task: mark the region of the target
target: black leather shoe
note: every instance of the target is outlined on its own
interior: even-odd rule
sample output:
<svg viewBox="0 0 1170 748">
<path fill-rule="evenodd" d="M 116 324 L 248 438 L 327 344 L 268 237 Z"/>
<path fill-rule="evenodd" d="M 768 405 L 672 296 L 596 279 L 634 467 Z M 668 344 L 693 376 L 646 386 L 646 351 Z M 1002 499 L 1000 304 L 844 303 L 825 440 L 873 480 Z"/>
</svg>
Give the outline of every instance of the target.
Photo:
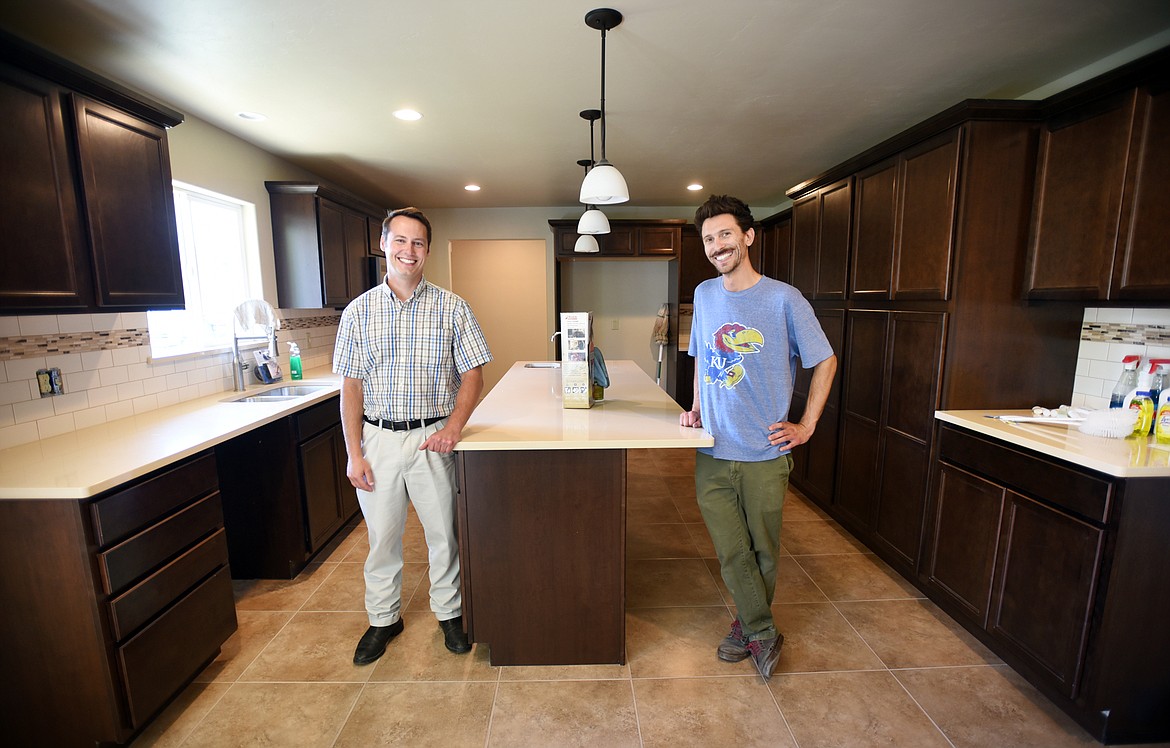
<svg viewBox="0 0 1170 748">
<path fill-rule="evenodd" d="M 439 625 L 444 634 L 444 642 L 447 649 L 452 652 L 457 654 L 468 653 L 471 649 L 471 645 L 467 636 L 463 629 L 462 617 L 460 616 L 449 620 L 439 621 Z"/>
<path fill-rule="evenodd" d="M 355 665 L 364 665 L 374 662 L 384 654 L 387 645 L 390 641 L 404 630 L 404 623 L 401 618 L 396 622 L 388 626 L 370 626 L 360 640 L 355 651 L 353 661 Z"/>
</svg>

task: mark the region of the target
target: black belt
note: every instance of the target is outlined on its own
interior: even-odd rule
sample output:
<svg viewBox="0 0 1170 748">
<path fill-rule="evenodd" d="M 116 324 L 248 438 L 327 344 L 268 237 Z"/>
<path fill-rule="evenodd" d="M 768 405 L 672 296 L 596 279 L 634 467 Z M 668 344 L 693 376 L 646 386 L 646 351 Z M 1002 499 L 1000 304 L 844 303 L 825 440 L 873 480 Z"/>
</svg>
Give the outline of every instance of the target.
<svg viewBox="0 0 1170 748">
<path fill-rule="evenodd" d="M 392 421 L 384 419 L 374 419 L 363 415 L 363 420 L 369 424 L 393 431 L 406 431 L 430 425 L 447 418 L 448 416 L 402 421 Z"/>
</svg>

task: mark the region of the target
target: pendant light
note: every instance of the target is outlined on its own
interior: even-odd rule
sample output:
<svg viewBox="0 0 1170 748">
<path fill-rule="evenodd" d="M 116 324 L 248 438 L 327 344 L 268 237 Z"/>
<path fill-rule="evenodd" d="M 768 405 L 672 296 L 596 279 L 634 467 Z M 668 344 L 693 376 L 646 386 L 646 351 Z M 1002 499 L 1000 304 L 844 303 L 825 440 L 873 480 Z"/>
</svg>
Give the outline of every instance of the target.
<svg viewBox="0 0 1170 748">
<path fill-rule="evenodd" d="M 597 253 L 601 250 L 595 236 L 590 234 L 581 234 L 578 238 L 573 249 L 575 253 Z"/>
<path fill-rule="evenodd" d="M 605 77 L 605 66 L 606 32 L 616 27 L 622 22 L 623 16 L 619 11 L 608 8 L 600 8 L 588 12 L 585 17 L 586 26 L 601 30 L 601 131 L 601 158 L 586 175 L 581 187 L 580 202 L 585 204 L 602 205 L 622 203 L 629 201 L 629 192 L 624 178 L 619 171 L 606 160 Z"/>
<path fill-rule="evenodd" d="M 611 231 L 608 219 L 603 212 L 591 205 L 586 205 L 587 209 L 580 219 L 577 228 L 578 234 L 590 234 L 594 235 L 607 234 Z M 591 167 L 595 166 L 594 152 L 593 123 L 602 115 L 599 109 L 588 109 L 580 112 L 580 116 L 590 122 L 591 142 L 590 160 L 579 160 L 577 163 L 585 168 L 586 177 Z"/>
</svg>

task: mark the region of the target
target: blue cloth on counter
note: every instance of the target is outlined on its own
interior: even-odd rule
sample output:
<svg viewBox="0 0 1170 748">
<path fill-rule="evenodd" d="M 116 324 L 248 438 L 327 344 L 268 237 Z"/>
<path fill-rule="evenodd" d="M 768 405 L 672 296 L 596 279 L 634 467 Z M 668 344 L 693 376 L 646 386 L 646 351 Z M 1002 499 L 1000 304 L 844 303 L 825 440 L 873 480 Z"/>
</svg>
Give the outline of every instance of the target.
<svg viewBox="0 0 1170 748">
<path fill-rule="evenodd" d="M 604 388 L 609 387 L 610 382 L 605 362 L 600 348 L 594 346 L 592 358 L 591 373 L 592 382 Z"/>
</svg>

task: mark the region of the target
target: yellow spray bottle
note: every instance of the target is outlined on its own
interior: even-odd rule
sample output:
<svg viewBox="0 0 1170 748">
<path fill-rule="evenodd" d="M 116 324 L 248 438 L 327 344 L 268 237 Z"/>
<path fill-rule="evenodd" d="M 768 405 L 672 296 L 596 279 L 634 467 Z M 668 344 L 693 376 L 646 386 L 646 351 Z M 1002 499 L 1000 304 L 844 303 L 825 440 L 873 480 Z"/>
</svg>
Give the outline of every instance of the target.
<svg viewBox="0 0 1170 748">
<path fill-rule="evenodd" d="M 1159 365 L 1163 375 L 1164 386 L 1160 393 L 1153 427 L 1156 441 L 1163 444 L 1170 444 L 1170 385 L 1170 369 L 1170 365 L 1163 363 Z"/>
</svg>

